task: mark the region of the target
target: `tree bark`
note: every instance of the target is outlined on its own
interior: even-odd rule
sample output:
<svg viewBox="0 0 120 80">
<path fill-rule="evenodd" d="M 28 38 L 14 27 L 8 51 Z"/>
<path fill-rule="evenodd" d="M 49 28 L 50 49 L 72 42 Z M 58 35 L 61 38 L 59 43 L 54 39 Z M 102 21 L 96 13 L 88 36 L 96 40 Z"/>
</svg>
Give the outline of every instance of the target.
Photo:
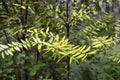
<svg viewBox="0 0 120 80">
<path fill-rule="evenodd" d="M 69 38 L 70 34 L 70 29 L 69 16 L 69 1 L 71 0 L 66 0 L 66 25 L 65 23 L 66 31 L 66 37 Z M 67 71 L 66 80 L 70 80 L 70 55 L 68 55 L 67 58 Z"/>
</svg>

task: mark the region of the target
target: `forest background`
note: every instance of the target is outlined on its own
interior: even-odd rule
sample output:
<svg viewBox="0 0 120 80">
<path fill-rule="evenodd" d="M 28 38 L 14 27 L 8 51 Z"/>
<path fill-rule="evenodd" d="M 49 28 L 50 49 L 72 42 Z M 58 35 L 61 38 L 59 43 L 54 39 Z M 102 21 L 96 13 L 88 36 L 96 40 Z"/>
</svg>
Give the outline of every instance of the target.
<svg viewBox="0 0 120 80">
<path fill-rule="evenodd" d="M 120 15 L 120 0 L 0 0 L 0 65 L 0 80 L 120 80 L 120 43 L 120 21 L 119 23 Z"/>
</svg>

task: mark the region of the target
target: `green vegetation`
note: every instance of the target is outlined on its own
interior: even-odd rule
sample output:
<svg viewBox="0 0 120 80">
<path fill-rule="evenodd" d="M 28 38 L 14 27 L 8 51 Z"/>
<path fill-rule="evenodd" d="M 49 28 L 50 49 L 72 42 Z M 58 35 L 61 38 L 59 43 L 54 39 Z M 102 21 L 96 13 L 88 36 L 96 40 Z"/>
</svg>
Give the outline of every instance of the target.
<svg viewBox="0 0 120 80">
<path fill-rule="evenodd" d="M 119 41 L 120 36 L 119 30 L 120 32 L 119 25 L 120 16 L 116 13 L 119 12 L 117 0 L 109 1 L 111 0 L 103 0 L 99 1 L 95 0 L 68 0 L 64 1 L 60 0 L 54 1 L 56 0 L 0 0 L 0 64 L 1 62 L 0 71 L 0 80 L 120 80 L 120 71 L 119 73 L 120 67 L 120 61 L 119 57 L 120 53 L 119 46 L 120 48 Z M 113 2 L 112 9 L 109 5 Z M 106 3 L 106 7 L 104 8 L 103 3 Z M 116 9 L 116 11 L 113 10 Z"/>
</svg>

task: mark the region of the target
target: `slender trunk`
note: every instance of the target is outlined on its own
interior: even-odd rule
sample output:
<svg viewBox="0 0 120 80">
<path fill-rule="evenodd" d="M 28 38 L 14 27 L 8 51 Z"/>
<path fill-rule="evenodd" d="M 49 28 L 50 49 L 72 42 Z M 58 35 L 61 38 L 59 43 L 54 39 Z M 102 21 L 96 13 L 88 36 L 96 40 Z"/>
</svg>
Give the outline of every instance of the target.
<svg viewBox="0 0 120 80">
<path fill-rule="evenodd" d="M 24 40 L 25 40 L 26 33 L 26 29 L 25 25 L 27 24 L 28 12 L 28 6 L 26 6 L 25 13 L 24 13 L 22 8 L 20 10 L 21 15 L 20 16 L 20 21 L 21 27 L 24 32 L 23 31 L 22 35 L 21 39 Z M 21 74 L 21 80 L 28 80 L 28 74 L 27 69 L 26 69 L 22 71 Z M 21 0 L 20 4 L 22 5 L 20 6 L 23 6 L 23 0 Z M 27 52 L 25 48 L 22 49 L 25 51 L 26 56 L 27 56 Z M 24 65 L 28 64 L 28 62 L 26 59 L 24 64 L 26 64 Z"/>
<path fill-rule="evenodd" d="M 24 24 L 27 24 L 28 14 L 28 6 L 26 6 L 25 15 L 25 20 Z"/>
<path fill-rule="evenodd" d="M 66 37 L 69 38 L 70 34 L 69 30 L 70 30 L 69 17 L 69 0 L 66 0 L 66 25 L 65 23 L 66 31 Z M 71 55 L 67 56 L 67 71 L 66 80 L 70 80 L 70 56 Z"/>
<path fill-rule="evenodd" d="M 66 80 L 71 80 L 69 79 L 70 77 L 70 55 L 68 55 L 67 58 L 67 71 Z M 69 29 L 70 28 L 69 24 L 66 24 L 66 30 L 67 34 L 66 32 L 67 37 L 68 39 L 70 34 Z"/>
</svg>

